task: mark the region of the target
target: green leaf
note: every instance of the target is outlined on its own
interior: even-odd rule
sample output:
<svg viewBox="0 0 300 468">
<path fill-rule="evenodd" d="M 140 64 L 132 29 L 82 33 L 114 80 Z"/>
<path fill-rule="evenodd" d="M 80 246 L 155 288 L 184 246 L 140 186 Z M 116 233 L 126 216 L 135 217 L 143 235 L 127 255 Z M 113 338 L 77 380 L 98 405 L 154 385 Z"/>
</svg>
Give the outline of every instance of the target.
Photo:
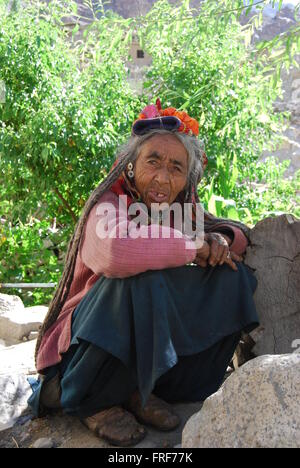
<svg viewBox="0 0 300 468">
<path fill-rule="evenodd" d="M 241 138 L 240 137 L 240 130 L 239 123 L 236 119 L 235 124 L 235 130 L 237 139 Z"/>
<path fill-rule="evenodd" d="M 227 205 L 226 208 L 228 218 L 239 221 L 240 219 L 238 211 L 236 207 L 232 205 Z"/>
<path fill-rule="evenodd" d="M 76 25 L 73 29 L 72 32 L 72 36 L 76 36 L 75 35 L 79 30 L 79 26 L 77 23 Z"/>
<path fill-rule="evenodd" d="M 205 114 L 206 113 L 202 112 L 199 123 L 199 126 L 203 126 L 205 121 Z"/>
<path fill-rule="evenodd" d="M 43 160 L 45 164 L 47 163 L 49 150 L 48 149 L 47 147 L 44 147 L 41 153 L 42 160 Z"/>
<path fill-rule="evenodd" d="M 216 202 L 215 195 L 213 194 L 209 197 L 208 204 L 208 212 L 216 216 L 217 216 L 216 206 Z"/>
<path fill-rule="evenodd" d="M 76 14 L 78 10 L 78 6 L 77 3 L 73 2 L 72 2 L 71 6 L 72 10 L 72 12 Z"/>
</svg>

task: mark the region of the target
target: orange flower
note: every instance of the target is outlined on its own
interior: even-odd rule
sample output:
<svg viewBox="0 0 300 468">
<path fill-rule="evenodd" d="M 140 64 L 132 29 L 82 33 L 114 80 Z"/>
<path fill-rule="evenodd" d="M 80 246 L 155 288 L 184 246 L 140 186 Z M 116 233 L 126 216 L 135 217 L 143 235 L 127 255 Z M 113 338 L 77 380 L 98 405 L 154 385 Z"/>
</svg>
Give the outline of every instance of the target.
<svg viewBox="0 0 300 468">
<path fill-rule="evenodd" d="M 174 107 L 170 107 L 165 109 L 160 110 L 160 115 L 163 116 L 174 116 L 178 118 L 182 123 L 178 130 L 180 132 L 191 134 L 191 133 L 198 137 L 199 133 L 199 126 L 198 122 L 187 114 L 186 112 L 182 111 L 177 111 Z"/>
<path fill-rule="evenodd" d="M 143 109 L 139 115 L 137 120 L 153 118 L 161 116 L 175 116 L 181 121 L 181 125 L 178 129 L 179 132 L 183 132 L 187 134 L 192 135 L 199 136 L 199 126 L 198 121 L 191 117 L 184 111 L 179 111 L 173 107 L 169 107 L 165 109 L 162 109 L 160 99 L 157 99 L 155 105 L 153 104 L 148 105 Z"/>
</svg>

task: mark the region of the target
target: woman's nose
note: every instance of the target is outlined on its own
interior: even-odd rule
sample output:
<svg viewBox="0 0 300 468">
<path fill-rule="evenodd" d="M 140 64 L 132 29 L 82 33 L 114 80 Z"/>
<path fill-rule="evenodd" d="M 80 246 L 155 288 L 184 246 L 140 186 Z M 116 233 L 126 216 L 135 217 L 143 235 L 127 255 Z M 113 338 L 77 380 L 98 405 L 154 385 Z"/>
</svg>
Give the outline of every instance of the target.
<svg viewBox="0 0 300 468">
<path fill-rule="evenodd" d="M 160 183 L 160 184 L 164 184 L 169 183 L 170 177 L 170 176 L 169 172 L 167 168 L 160 168 L 156 173 L 155 177 L 156 181 Z"/>
</svg>

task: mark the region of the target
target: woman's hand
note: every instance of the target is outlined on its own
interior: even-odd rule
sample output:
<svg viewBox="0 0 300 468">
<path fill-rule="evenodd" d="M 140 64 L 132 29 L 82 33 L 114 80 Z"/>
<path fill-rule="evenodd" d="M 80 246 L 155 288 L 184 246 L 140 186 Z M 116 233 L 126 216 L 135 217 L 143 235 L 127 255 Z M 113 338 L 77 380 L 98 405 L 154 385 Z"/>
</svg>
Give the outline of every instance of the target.
<svg viewBox="0 0 300 468">
<path fill-rule="evenodd" d="M 207 261 L 209 257 L 210 253 L 210 248 L 209 244 L 205 239 L 201 248 L 197 249 L 197 254 L 195 259 L 195 263 L 202 267 L 206 267 L 207 265 Z"/>
<path fill-rule="evenodd" d="M 217 264 L 221 265 L 226 262 L 234 271 L 239 270 L 233 260 L 238 261 L 242 261 L 242 257 L 239 256 L 233 252 L 230 252 L 229 247 L 231 242 L 229 237 L 225 235 L 218 233 L 207 233 L 204 237 L 204 242 L 203 246 L 199 249 L 197 251 L 195 262 L 202 267 L 206 267 L 208 262 L 212 266 L 216 266 Z"/>
</svg>

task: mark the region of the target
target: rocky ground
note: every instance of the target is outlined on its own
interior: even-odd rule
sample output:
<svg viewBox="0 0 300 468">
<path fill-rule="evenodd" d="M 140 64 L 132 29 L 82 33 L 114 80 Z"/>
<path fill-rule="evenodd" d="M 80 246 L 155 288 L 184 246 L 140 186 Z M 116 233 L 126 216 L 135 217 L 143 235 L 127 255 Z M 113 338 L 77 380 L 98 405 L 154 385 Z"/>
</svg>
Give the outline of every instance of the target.
<svg viewBox="0 0 300 468">
<path fill-rule="evenodd" d="M 22 414 L 13 427 L 0 432 L 0 448 L 37 448 L 41 447 L 50 448 L 107 448 L 112 446 L 96 436 L 89 430 L 76 418 L 57 412 L 48 415 L 42 418 L 32 419 L 32 413 L 27 408 Z M 138 448 L 165 448 L 174 447 L 181 444 L 181 438 L 183 427 L 188 419 L 201 408 L 202 403 L 190 403 L 188 404 L 177 404 L 173 407 L 181 417 L 182 421 L 181 426 L 172 432 L 164 433 L 148 428 L 148 433 L 145 439 L 136 446 Z"/>
</svg>

